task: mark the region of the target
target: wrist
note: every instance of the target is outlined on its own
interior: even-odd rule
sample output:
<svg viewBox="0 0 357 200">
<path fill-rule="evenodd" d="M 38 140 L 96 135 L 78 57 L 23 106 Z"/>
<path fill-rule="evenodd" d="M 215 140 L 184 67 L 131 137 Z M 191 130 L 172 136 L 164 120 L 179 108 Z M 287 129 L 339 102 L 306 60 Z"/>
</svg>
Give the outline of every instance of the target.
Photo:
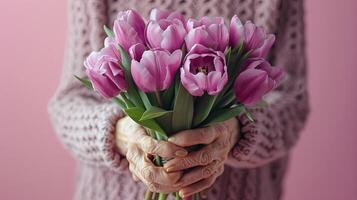
<svg viewBox="0 0 357 200">
<path fill-rule="evenodd" d="M 229 144 L 231 144 L 230 149 L 233 149 L 236 145 L 240 137 L 241 128 L 241 124 L 238 118 L 234 118 L 235 127 L 232 133 L 231 139 L 231 143 Z"/>
<path fill-rule="evenodd" d="M 119 119 L 116 124 L 115 132 L 114 132 L 116 144 L 118 151 L 121 155 L 125 156 L 127 152 L 128 148 L 128 139 L 126 135 L 127 134 L 124 134 L 126 130 L 125 129 L 127 123 L 125 122 L 127 121 L 126 118 L 128 117 L 124 117 L 120 119 Z"/>
</svg>

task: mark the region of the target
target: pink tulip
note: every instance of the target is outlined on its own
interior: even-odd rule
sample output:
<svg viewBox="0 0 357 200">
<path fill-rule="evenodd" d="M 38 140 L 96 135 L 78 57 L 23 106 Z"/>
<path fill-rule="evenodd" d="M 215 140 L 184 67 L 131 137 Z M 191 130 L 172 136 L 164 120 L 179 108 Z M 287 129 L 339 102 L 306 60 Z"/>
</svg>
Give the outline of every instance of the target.
<svg viewBox="0 0 357 200">
<path fill-rule="evenodd" d="M 228 81 L 227 68 L 224 54 L 222 52 L 211 49 L 199 44 L 195 44 L 187 55 L 183 66 L 181 69 L 181 81 L 183 85 L 190 94 L 194 96 L 202 96 L 206 90 L 209 95 L 217 95 L 224 87 Z"/>
<path fill-rule="evenodd" d="M 120 58 L 118 51 L 113 44 L 111 39 L 107 38 L 105 41 L 105 47 L 99 52 L 92 52 L 87 58 L 84 63 L 86 69 L 86 73 L 92 84 L 95 90 L 101 94 L 104 97 L 109 99 L 118 95 L 122 91 L 126 91 L 127 87 L 124 76 L 124 74 L 119 64 Z"/>
<path fill-rule="evenodd" d="M 283 77 L 283 72 L 282 68 L 278 67 L 272 67 L 269 62 L 261 58 L 252 59 L 247 61 L 245 69 L 238 76 L 235 81 L 234 86 L 234 91 L 238 101 L 246 105 L 251 106 L 261 100 L 263 96 L 272 90 L 276 87 Z"/>
<path fill-rule="evenodd" d="M 189 32 L 185 39 L 187 49 L 191 49 L 195 44 L 200 44 L 218 51 L 222 51 L 223 52 L 226 48 L 228 44 L 229 40 L 229 34 L 228 29 L 224 23 L 224 19 L 220 17 L 204 17 L 198 21 L 194 19 L 189 19 L 187 23 L 187 28 Z"/>
<path fill-rule="evenodd" d="M 250 21 L 248 21 L 243 25 L 242 23 L 236 15 L 234 15 L 231 20 L 230 29 L 230 36 L 229 43 L 232 48 L 238 47 L 242 42 L 246 51 L 252 51 L 251 56 L 254 57 L 266 57 L 268 53 L 275 41 L 275 36 L 272 34 L 267 34 L 262 27 L 258 27 Z"/>
<path fill-rule="evenodd" d="M 178 49 L 181 49 L 185 37 L 187 33 L 183 22 L 184 20 L 183 16 L 177 12 L 169 13 L 169 11 L 161 11 L 154 8 L 151 12 L 151 20 L 148 24 L 146 30 L 146 34 L 145 34 L 147 42 L 151 48 L 161 48 L 172 52 Z"/>
<path fill-rule="evenodd" d="M 181 62 L 182 54 L 181 50 L 177 50 L 171 53 L 165 50 L 157 50 L 148 50 L 143 53 L 140 61 L 132 59 L 131 70 L 132 76 L 134 81 L 140 90 L 147 92 L 151 92 L 162 91 L 166 89 L 171 85 L 177 71 L 180 66 Z"/>
<path fill-rule="evenodd" d="M 145 23 L 143 19 L 136 11 L 132 10 L 126 10 L 128 11 L 123 11 L 119 13 L 117 18 L 114 23 L 114 27 L 113 29 L 115 36 L 116 41 L 127 51 L 128 51 L 131 46 L 140 43 L 144 44 L 145 42 L 144 32 L 145 30 Z"/>
</svg>

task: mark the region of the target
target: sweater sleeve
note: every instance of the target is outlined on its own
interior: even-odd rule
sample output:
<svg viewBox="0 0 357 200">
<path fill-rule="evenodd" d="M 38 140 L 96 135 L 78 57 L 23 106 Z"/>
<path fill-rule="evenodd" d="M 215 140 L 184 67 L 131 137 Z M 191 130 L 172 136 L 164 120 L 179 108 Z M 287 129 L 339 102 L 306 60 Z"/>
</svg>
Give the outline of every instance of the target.
<svg viewBox="0 0 357 200">
<path fill-rule="evenodd" d="M 123 114 L 119 107 L 108 101 L 103 99 L 98 95 L 84 87 L 80 82 L 74 79 L 73 75 L 77 75 L 81 77 L 85 77 L 83 62 L 84 58 L 94 49 L 98 49 L 102 47 L 103 35 L 101 28 L 105 22 L 104 11 L 105 7 L 100 1 L 74 0 L 69 0 L 69 32 L 66 45 L 64 68 L 59 87 L 49 103 L 48 107 L 51 120 L 57 134 L 64 146 L 81 162 L 95 165 L 106 166 L 114 170 L 119 171 L 126 166 L 126 162 L 122 160 L 122 156 L 118 152 L 115 145 L 114 131 L 116 122 Z"/>
<path fill-rule="evenodd" d="M 277 35 L 277 39 L 271 58 L 273 65 L 285 67 L 285 78 L 279 87 L 265 98 L 268 103 L 268 107 L 251 109 L 255 120 L 254 122 L 249 122 L 243 115 L 240 117 L 241 127 L 241 136 L 237 143 L 233 148 L 229 157 L 227 164 L 237 167 L 249 167 L 247 168 L 257 167 L 268 163 L 285 155 L 297 141 L 300 133 L 306 121 L 309 110 L 307 87 L 305 51 L 303 9 L 303 4 L 302 0 L 289 0 L 285 1 L 281 1 L 281 6 L 278 22 Z"/>
</svg>

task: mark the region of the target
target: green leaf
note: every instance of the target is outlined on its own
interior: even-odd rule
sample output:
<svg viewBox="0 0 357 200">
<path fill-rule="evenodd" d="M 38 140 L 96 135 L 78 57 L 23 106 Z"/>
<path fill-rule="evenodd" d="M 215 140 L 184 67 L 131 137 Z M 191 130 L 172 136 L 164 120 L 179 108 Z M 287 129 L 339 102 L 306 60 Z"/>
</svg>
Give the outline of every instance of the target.
<svg viewBox="0 0 357 200">
<path fill-rule="evenodd" d="M 130 71 L 131 65 L 131 58 L 121 45 L 118 45 L 119 51 L 121 56 L 122 64 L 122 65 L 125 69 Z"/>
<path fill-rule="evenodd" d="M 154 120 L 163 128 L 166 133 L 171 134 L 172 132 L 171 123 L 172 125 L 172 114 L 173 113 L 172 111 L 167 113 L 166 114 L 159 117 Z"/>
<path fill-rule="evenodd" d="M 124 109 L 124 112 L 132 119 L 137 123 L 145 127 L 153 130 L 157 132 L 163 138 L 167 139 L 167 136 L 165 132 L 156 121 L 151 119 L 147 120 L 141 121 L 140 120 L 143 115 L 145 111 L 143 108 L 139 107 L 131 107 L 133 108 Z"/>
<path fill-rule="evenodd" d="M 108 37 L 114 38 L 115 36 L 114 32 L 109 28 L 105 25 L 103 27 L 105 32 Z"/>
<path fill-rule="evenodd" d="M 128 98 L 137 106 L 144 108 L 145 106 L 139 94 L 138 90 L 135 85 L 132 79 L 131 70 L 131 59 L 124 49 L 119 45 L 119 49 L 121 56 L 123 70 L 124 72 L 127 85 L 127 90 Z"/>
<path fill-rule="evenodd" d="M 166 109 L 171 109 L 172 104 L 175 90 L 175 85 L 173 82 L 172 84 L 168 89 L 163 92 L 162 91 L 161 98 L 163 104 L 163 107 Z"/>
<path fill-rule="evenodd" d="M 140 121 L 144 121 L 145 120 L 157 118 L 169 113 L 173 111 L 168 111 L 158 107 L 152 106 L 144 112 L 140 120 Z"/>
<path fill-rule="evenodd" d="M 196 127 L 206 119 L 211 111 L 216 100 L 218 96 L 217 95 L 213 96 L 210 95 L 206 93 L 196 101 L 195 106 L 193 122 L 193 127 Z"/>
<path fill-rule="evenodd" d="M 95 90 L 94 89 L 91 82 L 89 81 L 91 80 L 81 78 L 75 75 L 73 76 L 78 80 L 85 86 L 89 89 L 91 90 Z"/>
<path fill-rule="evenodd" d="M 156 97 L 156 94 L 153 92 L 149 93 L 146 93 L 146 95 L 150 102 L 152 106 L 155 106 L 160 107 L 160 105 Z"/>
<path fill-rule="evenodd" d="M 176 95 L 175 100 L 172 117 L 172 131 L 175 133 L 183 130 L 190 129 L 192 124 L 194 107 L 193 102 L 193 98 L 186 90 L 181 83 L 180 85 L 179 83 L 178 91 Z"/>
<path fill-rule="evenodd" d="M 232 48 L 229 48 L 227 51 L 225 58 L 226 58 L 226 63 L 229 63 L 232 52 Z"/>
<path fill-rule="evenodd" d="M 236 98 L 232 89 L 230 90 L 222 97 L 220 102 L 216 105 L 220 108 L 223 108 L 227 106 L 236 100 Z"/>
<path fill-rule="evenodd" d="M 245 107 L 242 105 L 238 105 L 240 106 L 235 106 L 235 107 L 218 110 L 217 112 L 213 112 L 210 116 L 203 124 L 206 125 L 210 125 L 216 123 L 222 122 L 230 119 L 237 116 L 243 112 L 244 112 Z"/>
<path fill-rule="evenodd" d="M 144 104 L 146 109 L 148 109 L 152 107 L 152 104 L 151 104 L 149 99 L 146 93 L 142 91 L 138 91 L 139 94 Z"/>
<path fill-rule="evenodd" d="M 113 97 L 112 100 L 113 102 L 119 105 L 122 109 L 126 109 L 127 107 L 125 102 L 124 101 L 117 97 Z"/>
<path fill-rule="evenodd" d="M 135 107 L 135 105 L 128 99 L 127 94 L 128 93 L 121 93 L 120 95 L 125 103 L 127 108 Z"/>
</svg>

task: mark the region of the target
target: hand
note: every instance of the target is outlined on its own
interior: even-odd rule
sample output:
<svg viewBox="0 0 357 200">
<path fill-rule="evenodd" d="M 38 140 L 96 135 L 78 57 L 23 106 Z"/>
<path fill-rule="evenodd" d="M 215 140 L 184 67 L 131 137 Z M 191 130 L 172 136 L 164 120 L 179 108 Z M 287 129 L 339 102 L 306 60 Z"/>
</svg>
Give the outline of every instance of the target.
<svg viewBox="0 0 357 200">
<path fill-rule="evenodd" d="M 167 172 L 179 172 L 183 170 L 189 169 L 182 177 L 177 184 L 181 187 L 179 193 L 181 197 L 188 197 L 194 194 L 202 191 L 212 186 L 218 176 L 222 174 L 224 170 L 224 163 L 228 157 L 230 151 L 237 141 L 239 132 L 239 124 L 235 118 L 206 128 L 182 131 L 169 138 L 169 141 L 179 146 L 187 147 L 199 144 L 203 144 L 206 145 L 199 150 L 190 153 L 185 157 L 177 157 L 167 162 L 164 166 Z"/>
<path fill-rule="evenodd" d="M 148 189 L 154 192 L 169 193 L 180 190 L 180 187 L 173 187 L 182 176 L 182 172 L 178 171 L 169 173 L 165 171 L 163 167 L 155 166 L 147 156 L 156 155 L 166 158 L 182 157 L 187 155 L 187 151 L 183 148 L 165 141 L 158 141 L 147 135 L 145 129 L 143 128 L 128 117 L 124 117 L 117 122 L 116 127 L 116 139 L 119 152 L 123 155 L 125 155 L 129 163 L 129 168 L 135 181 L 139 179 L 148 187 Z"/>
</svg>

